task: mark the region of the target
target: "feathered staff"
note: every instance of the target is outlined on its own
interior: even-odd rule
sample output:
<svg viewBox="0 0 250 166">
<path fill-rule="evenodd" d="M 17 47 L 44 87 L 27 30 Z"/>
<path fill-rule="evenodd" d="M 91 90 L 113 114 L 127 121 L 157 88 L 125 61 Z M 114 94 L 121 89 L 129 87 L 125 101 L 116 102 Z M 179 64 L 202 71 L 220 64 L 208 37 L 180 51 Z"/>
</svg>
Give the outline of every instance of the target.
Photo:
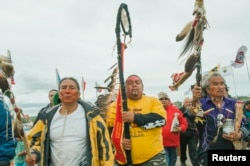
<svg viewBox="0 0 250 166">
<path fill-rule="evenodd" d="M 14 120 L 13 131 L 14 129 L 14 136 L 21 139 L 24 142 L 27 156 L 28 155 L 30 155 L 29 150 L 28 142 L 27 141 L 21 120 L 21 114 L 24 118 L 24 115 L 22 111 L 22 109 L 18 108 L 15 101 L 15 97 L 11 89 L 9 89 L 5 91 L 4 94 L 9 97 L 11 104 L 16 114 L 16 118 Z M 8 56 L 0 56 L 0 70 L 6 79 L 11 81 L 8 81 L 9 85 L 14 84 L 14 68 L 12 64 L 12 61 L 10 51 L 8 51 Z"/>
<path fill-rule="evenodd" d="M 130 39 L 132 38 L 132 31 L 131 22 L 129 14 L 127 5 L 123 3 L 122 3 L 119 8 L 118 10 L 116 26 L 115 30 L 116 34 L 117 45 L 118 61 L 119 74 L 120 86 L 120 90 L 122 102 L 122 110 L 124 111 L 128 111 L 127 101 L 127 97 L 125 91 L 124 79 L 123 66 L 124 62 L 123 59 L 123 55 L 124 53 L 126 36 L 129 35 Z M 126 165 L 128 166 L 132 165 L 131 151 L 129 150 L 127 150 L 125 151 L 126 155 Z M 129 123 L 126 122 L 124 125 L 124 136 L 126 139 L 130 139 Z M 120 34 L 121 30 L 120 26 L 121 27 L 122 27 L 124 38 L 124 43 L 121 42 Z"/>
<path fill-rule="evenodd" d="M 186 38 L 186 42 L 185 42 L 183 50 L 178 58 L 182 58 L 187 52 L 191 52 L 192 53 L 188 55 L 187 60 L 185 64 L 185 72 L 181 77 L 180 79 L 174 81 L 173 85 L 168 87 L 172 90 L 177 90 L 180 85 L 187 79 L 191 76 L 192 72 L 197 68 L 196 80 L 196 84 L 200 86 L 201 80 L 201 50 L 203 43 L 204 39 L 203 36 L 203 32 L 207 27 L 208 24 L 205 15 L 206 12 L 204 6 L 204 1 L 202 0 L 195 0 L 194 11 L 193 9 L 193 14 L 196 18 L 194 20 L 187 23 L 182 30 L 176 37 L 176 42 L 181 41 L 185 38 Z"/>
</svg>

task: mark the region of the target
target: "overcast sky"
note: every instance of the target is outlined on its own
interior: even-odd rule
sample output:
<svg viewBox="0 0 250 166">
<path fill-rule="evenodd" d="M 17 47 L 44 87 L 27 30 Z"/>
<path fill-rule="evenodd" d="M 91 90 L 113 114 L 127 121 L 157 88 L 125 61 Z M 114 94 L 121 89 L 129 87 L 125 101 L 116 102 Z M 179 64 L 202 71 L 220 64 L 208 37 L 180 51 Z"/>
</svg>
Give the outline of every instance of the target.
<svg viewBox="0 0 250 166">
<path fill-rule="evenodd" d="M 117 52 L 112 50 L 116 42 L 115 31 L 116 17 L 119 6 L 122 2 L 127 4 L 130 13 L 132 25 L 132 45 L 129 45 L 125 52 L 125 61 L 124 74 L 125 78 L 132 73 L 141 76 L 144 83 L 144 90 L 146 94 L 156 96 L 158 92 L 163 91 L 167 92 L 173 101 L 182 101 L 184 97 L 184 92 L 195 82 L 194 73 L 177 91 L 173 92 L 167 87 L 172 84 L 171 74 L 184 71 L 184 66 L 178 59 L 184 42 L 175 42 L 175 37 L 187 22 L 195 19 L 192 15 L 194 0 L 67 0 L 14 0 L 6 1 L 0 0 L 0 55 L 7 55 L 7 50 L 10 50 L 15 70 L 15 80 L 16 84 L 12 86 L 18 106 L 23 108 L 24 112 L 34 115 L 44 106 L 48 103 L 47 93 L 52 88 L 56 88 L 56 82 L 55 69 L 57 68 L 61 77 L 70 76 L 77 78 L 80 83 L 83 76 L 87 84 L 85 95 L 85 99 L 94 102 L 96 97 L 95 82 L 105 86 L 104 81 L 112 72 L 107 69 L 117 62 Z M 249 20 L 250 14 L 250 0 L 208 0 L 205 1 L 206 15 L 210 27 L 203 32 L 205 41 L 202 50 L 202 71 L 209 70 L 219 64 L 223 67 L 235 59 L 238 48 L 243 45 L 249 48 L 250 38 L 250 24 Z M 233 70 L 234 75 L 225 77 L 232 95 L 250 95 L 250 82 L 247 65 L 250 59 L 247 52 L 246 57 L 247 62 L 243 67 Z"/>
</svg>

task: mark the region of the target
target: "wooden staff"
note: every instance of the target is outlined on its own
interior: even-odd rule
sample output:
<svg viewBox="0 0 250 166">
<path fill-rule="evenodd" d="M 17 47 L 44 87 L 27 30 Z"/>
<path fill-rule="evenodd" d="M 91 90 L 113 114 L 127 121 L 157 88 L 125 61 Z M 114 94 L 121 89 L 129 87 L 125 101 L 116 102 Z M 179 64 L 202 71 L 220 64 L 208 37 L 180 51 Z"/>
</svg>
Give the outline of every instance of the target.
<svg viewBox="0 0 250 166">
<path fill-rule="evenodd" d="M 24 127 L 22 122 L 21 119 L 21 114 L 24 118 L 24 115 L 22 111 L 22 109 L 18 108 L 16 105 L 14 94 L 10 91 L 9 90 L 10 94 L 10 100 L 16 114 L 16 118 L 14 120 L 14 136 L 21 139 L 24 143 L 25 148 L 26 152 L 26 156 L 27 154 L 30 158 L 31 157 L 29 145 L 23 128 Z"/>
<path fill-rule="evenodd" d="M 123 65 L 124 63 L 123 56 L 124 54 L 125 44 L 121 42 L 120 35 L 121 29 L 120 31 L 120 27 L 121 25 L 124 35 L 124 41 L 126 37 L 128 34 L 130 38 L 132 37 L 131 24 L 130 18 L 127 6 L 126 4 L 122 3 L 119 8 L 118 10 L 116 26 L 115 30 L 116 34 L 117 44 L 118 60 L 119 76 L 121 92 L 122 100 L 122 107 L 123 111 L 128 111 L 127 100 L 126 91 L 125 93 L 124 75 L 123 71 L 124 69 Z M 130 139 L 130 135 L 129 124 L 130 123 L 126 122 L 124 124 L 124 135 L 126 139 Z M 125 150 L 127 162 L 126 165 L 128 166 L 132 166 L 132 163 L 131 150 Z"/>
</svg>

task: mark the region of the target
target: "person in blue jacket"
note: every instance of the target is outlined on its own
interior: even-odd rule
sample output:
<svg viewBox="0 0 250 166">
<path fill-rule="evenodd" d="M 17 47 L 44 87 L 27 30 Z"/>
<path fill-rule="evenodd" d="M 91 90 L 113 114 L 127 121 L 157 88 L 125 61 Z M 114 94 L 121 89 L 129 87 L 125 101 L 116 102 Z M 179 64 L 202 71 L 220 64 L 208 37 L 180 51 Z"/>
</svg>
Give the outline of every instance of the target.
<svg viewBox="0 0 250 166">
<path fill-rule="evenodd" d="M 12 106 L 10 103 L 10 99 L 8 95 L 10 93 L 8 93 L 10 89 L 9 84 L 7 80 L 3 75 L 4 74 L 0 73 L 0 166 L 9 166 L 11 162 L 11 161 L 15 156 L 16 141 L 15 140 L 12 133 L 12 121 L 11 114 Z"/>
<path fill-rule="evenodd" d="M 244 109 L 244 115 L 246 119 L 247 123 L 246 122 L 246 127 L 250 133 L 250 101 L 246 101 L 244 105 L 243 111 Z"/>
<path fill-rule="evenodd" d="M 217 72 L 214 72 L 203 79 L 202 87 L 195 85 L 192 91 L 193 95 L 193 107 L 189 110 L 196 114 L 199 143 L 198 147 L 197 156 L 202 166 L 208 166 L 208 150 L 237 150 L 236 146 L 233 142 L 242 140 L 247 141 L 249 133 L 244 125 L 244 119 L 239 121 L 239 130 L 234 131 L 234 127 L 232 124 L 230 130 L 227 130 L 226 121 L 234 122 L 237 117 L 236 110 L 241 108 L 241 101 L 237 101 L 236 99 L 225 97 L 225 93 L 226 87 L 225 80 L 221 74 Z M 200 106 L 200 107 L 195 106 Z"/>
</svg>

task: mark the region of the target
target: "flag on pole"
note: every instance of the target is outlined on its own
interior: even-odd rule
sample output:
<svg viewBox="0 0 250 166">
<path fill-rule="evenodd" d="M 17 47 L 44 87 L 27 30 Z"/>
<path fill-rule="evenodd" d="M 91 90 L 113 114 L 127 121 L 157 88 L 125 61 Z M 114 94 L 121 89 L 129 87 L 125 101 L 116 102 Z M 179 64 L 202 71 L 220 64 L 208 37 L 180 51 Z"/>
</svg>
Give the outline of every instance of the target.
<svg viewBox="0 0 250 166">
<path fill-rule="evenodd" d="M 101 93 L 102 91 L 102 89 L 100 85 L 96 82 L 95 83 L 96 92 L 98 93 Z"/>
<path fill-rule="evenodd" d="M 191 88 L 190 88 L 184 92 L 184 95 L 189 95 L 190 91 L 191 93 Z"/>
<path fill-rule="evenodd" d="M 86 87 L 86 83 L 83 77 L 82 78 L 82 85 L 83 93 L 85 91 Z"/>
<path fill-rule="evenodd" d="M 57 68 L 56 70 L 56 79 L 57 85 L 58 87 L 61 79 Z"/>
<path fill-rule="evenodd" d="M 244 65 L 244 61 L 245 55 L 247 51 L 247 47 L 243 45 L 238 49 L 238 51 L 236 55 L 235 61 L 232 62 L 232 66 L 236 68 L 242 67 Z"/>
<path fill-rule="evenodd" d="M 218 65 L 211 69 L 211 70 L 203 72 L 203 76 L 208 76 L 208 75 L 213 73 L 214 72 L 218 72 L 220 68 L 220 64 L 218 64 Z"/>
<path fill-rule="evenodd" d="M 224 76 L 228 76 L 233 74 L 232 67 L 231 65 L 229 65 L 219 68 L 218 72 L 224 77 Z"/>
<path fill-rule="evenodd" d="M 115 150 L 115 158 L 119 163 L 120 164 L 125 164 L 126 162 L 126 155 L 124 150 L 122 146 L 122 141 L 124 129 L 124 124 L 122 120 L 122 102 L 121 89 L 119 89 L 117 96 L 116 114 L 116 116 L 114 126 L 111 137 Z"/>
<path fill-rule="evenodd" d="M 213 68 L 209 71 L 210 73 L 217 72 L 218 72 L 219 68 L 220 68 L 220 64 L 219 64 Z"/>
<path fill-rule="evenodd" d="M 84 94 L 86 87 L 86 83 L 83 77 L 82 78 L 82 94 L 83 100 L 85 95 Z"/>
</svg>

